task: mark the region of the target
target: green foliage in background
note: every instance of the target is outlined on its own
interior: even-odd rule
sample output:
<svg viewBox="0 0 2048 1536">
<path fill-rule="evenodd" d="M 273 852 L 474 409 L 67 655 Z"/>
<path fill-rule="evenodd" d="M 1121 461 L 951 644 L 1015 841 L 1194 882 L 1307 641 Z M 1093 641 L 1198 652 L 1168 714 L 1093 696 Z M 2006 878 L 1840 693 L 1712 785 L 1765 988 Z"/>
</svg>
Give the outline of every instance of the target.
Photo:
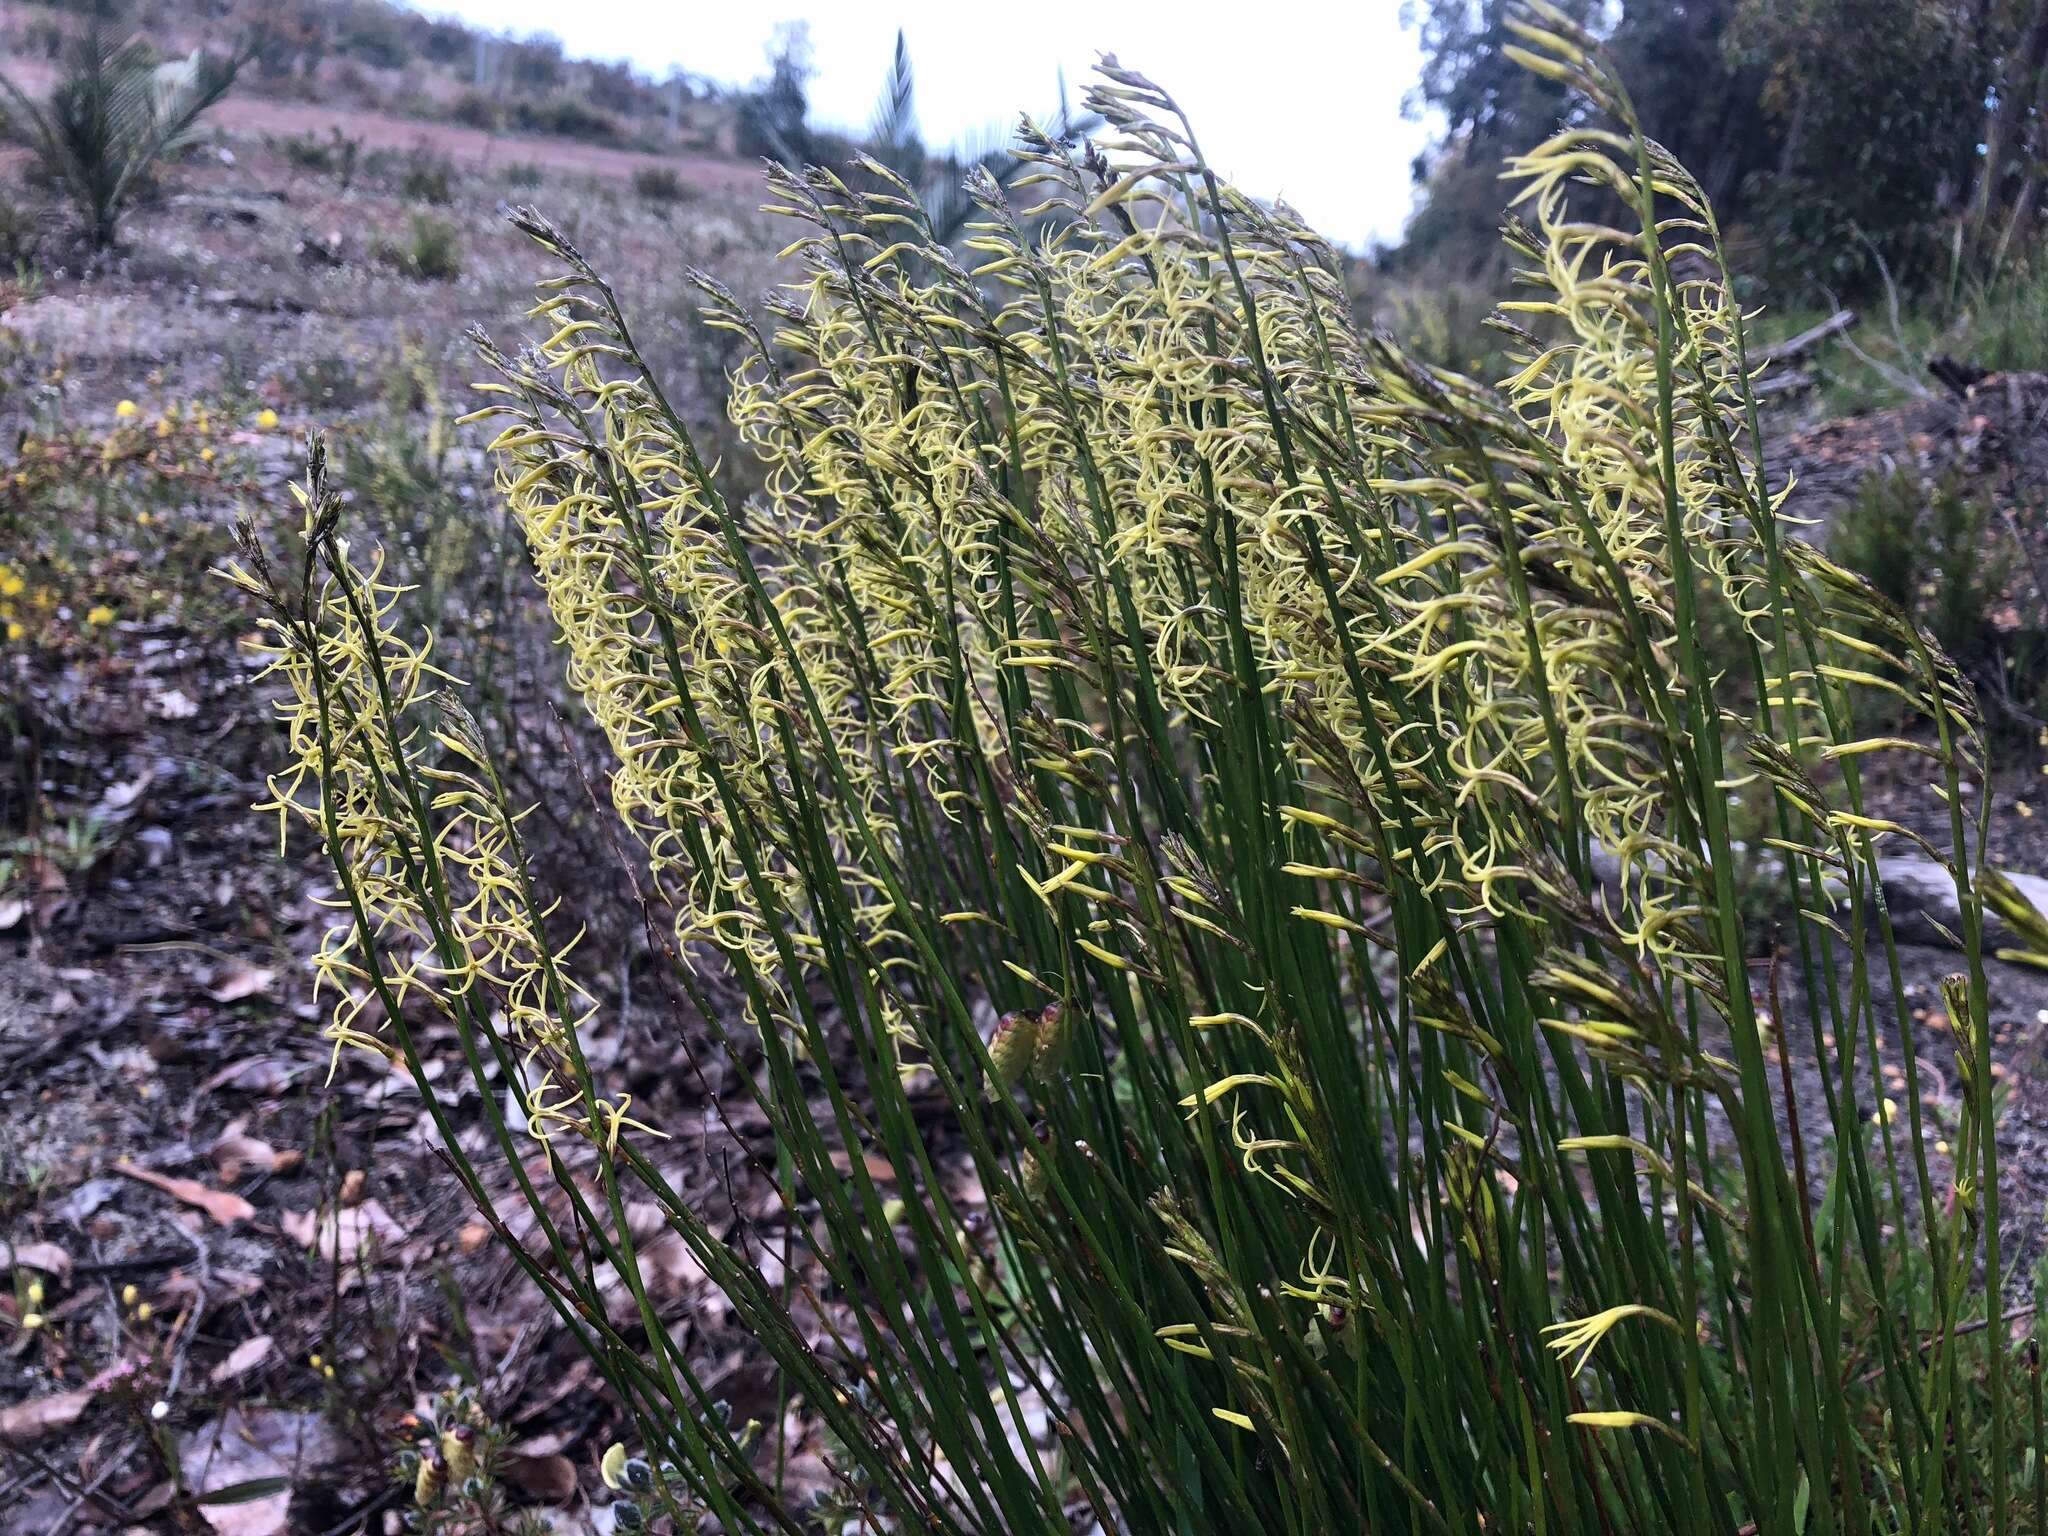
<svg viewBox="0 0 2048 1536">
<path fill-rule="evenodd" d="M 560 634 L 570 681 L 615 752 L 611 788 L 686 991 L 766 1121 L 800 1270 L 852 1303 L 814 1340 L 749 1240 L 680 1191 L 657 1124 L 584 1056 L 593 1007 L 482 734 L 417 637 L 377 552 L 354 544 L 317 449 L 288 561 L 249 533 L 239 580 L 265 604 L 292 752 L 268 808 L 324 843 L 343 903 L 318 957 L 335 1042 L 404 1061 L 472 1198 L 632 1412 L 646 1457 L 607 1456 L 606 1480 L 674 1529 L 984 1532 L 1671 1531 L 1712 1535 L 2006 1530 L 2039 1518 L 2040 1424 L 2007 1329 L 1979 887 L 1985 769 L 1972 691 L 1925 626 L 1790 533 L 1765 485 L 1744 333 L 1710 206 L 1684 168 L 1644 138 L 1622 89 L 1573 18 L 1544 5 L 1516 18 L 1517 61 L 1574 105 L 1570 125 L 1514 161 L 1515 372 L 1499 392 L 1357 331 L 1334 252 L 1292 217 L 1221 184 L 1170 96 L 1113 63 L 1088 101 L 1110 131 L 1082 152 L 1027 129 L 1012 190 L 977 171 L 970 272 L 887 168 L 770 175 L 805 275 L 772 303 L 772 335 L 708 278 L 706 317 L 740 342 L 729 408 L 765 490 L 733 502 L 642 360 L 624 304 L 553 225 L 516 216 L 552 263 L 533 314 L 549 334 L 515 358 L 483 343 L 496 475 Z M 696 1259 L 833 1442 L 836 1488 L 814 1509 L 791 1506 L 773 1436 L 733 1426 L 639 1280 L 646 1206 Z M 1970 962 L 1945 988 L 1946 1027 L 1913 1017 L 1881 904 L 1862 771 L 1875 758 L 1933 784 Z M 1741 787 L 1780 859 L 1794 1005 L 1774 1018 L 1754 998 L 1730 793 Z M 415 1033 L 431 1017 L 462 1041 L 489 1150 L 459 1133 Z M 1962 1084 L 1957 1124 L 1926 1122 L 1922 1059 Z M 1790 1099 L 1793 1042 L 1825 1064 L 1818 1101 Z M 1881 1039 L 1897 1042 L 1903 1110 L 1880 1105 Z M 1875 695 L 1905 724 L 1862 736 L 1858 701 Z M 941 1179 L 932 1137 L 965 1150 L 973 1180 Z M 611 1320 L 600 1275 L 624 1277 L 636 1322 Z"/>
<path fill-rule="evenodd" d="M 1689 167 L 1774 292 L 1806 303 L 1867 298 L 1893 279 L 1915 292 L 1994 275 L 2005 255 L 2036 244 L 2048 72 L 2048 6 L 2034 0 L 1633 0 L 1611 5 L 1569 0 L 1574 21 L 1599 31 L 1619 73 L 1632 83 L 1648 135 Z M 1513 70 L 1503 55 L 1512 0 L 1430 0 L 1418 9 L 1424 67 L 1414 102 L 1441 115 L 1445 132 L 1415 168 L 1424 195 L 1395 263 L 1423 271 L 1489 271 L 1500 198 L 1490 179 L 1494 162 L 1578 110 L 1556 83 Z"/>
</svg>

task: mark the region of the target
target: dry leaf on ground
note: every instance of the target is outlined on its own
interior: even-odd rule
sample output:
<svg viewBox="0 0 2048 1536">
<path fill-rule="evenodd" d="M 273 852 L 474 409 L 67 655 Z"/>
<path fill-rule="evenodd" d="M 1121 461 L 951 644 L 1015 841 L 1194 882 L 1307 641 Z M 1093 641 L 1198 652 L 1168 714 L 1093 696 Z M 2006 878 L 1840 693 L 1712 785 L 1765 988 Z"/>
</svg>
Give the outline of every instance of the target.
<svg viewBox="0 0 2048 1536">
<path fill-rule="evenodd" d="M 269 1143 L 246 1133 L 244 1119 L 237 1119 L 229 1124 L 209 1149 L 209 1155 L 223 1180 L 232 1183 L 244 1173 L 267 1173 L 287 1170 L 298 1162 L 299 1154 L 294 1150 L 280 1151 Z"/>
<path fill-rule="evenodd" d="M 573 1497 L 577 1487 L 577 1477 L 574 1465 L 565 1455 L 551 1454 L 537 1457 L 513 1455 L 507 1457 L 503 1468 L 507 1479 L 529 1496 L 545 1503 L 562 1503 Z"/>
<path fill-rule="evenodd" d="M 72 1259 L 68 1252 L 57 1244 L 48 1242 L 27 1243 L 17 1245 L 0 1242 L 0 1265 L 31 1270 L 65 1279 L 69 1277 L 72 1267 Z"/>
<path fill-rule="evenodd" d="M 77 1421 L 91 1401 L 93 1393 L 82 1389 L 42 1397 L 0 1408 L 0 1444 L 22 1444 L 68 1428 Z"/>
<path fill-rule="evenodd" d="M 195 1492 L 202 1495 L 269 1478 L 300 1479 L 341 1459 L 343 1448 L 334 1430 L 317 1414 L 265 1409 L 247 1410 L 235 1408 L 179 1441 L 179 1461 Z M 214 1536 L 284 1536 L 293 1529 L 290 1508 L 293 1490 L 288 1486 L 280 1491 L 242 1502 L 198 1505 L 200 1512 Z"/>
<path fill-rule="evenodd" d="M 279 1222 L 285 1232 L 303 1246 L 318 1250 L 322 1259 L 352 1263 L 367 1243 L 374 1250 L 388 1251 L 406 1239 L 406 1230 L 373 1198 L 358 1206 L 323 1215 L 313 1211 L 284 1213 Z"/>
<path fill-rule="evenodd" d="M 274 1349 L 272 1337 L 268 1334 L 260 1334 L 245 1341 L 213 1368 L 209 1378 L 213 1384 L 220 1385 L 246 1375 L 269 1359 Z"/>
<path fill-rule="evenodd" d="M 255 1217 L 256 1209 L 249 1201 L 232 1192 L 215 1190 L 193 1179 L 167 1176 L 132 1164 L 117 1163 L 114 1171 L 156 1188 L 178 1200 L 202 1210 L 218 1224 L 225 1226 Z"/>
<path fill-rule="evenodd" d="M 208 995 L 217 1002 L 230 1003 L 246 999 L 267 991 L 275 979 L 275 970 L 267 967 L 257 967 L 238 962 L 225 968 L 208 990 Z"/>
</svg>

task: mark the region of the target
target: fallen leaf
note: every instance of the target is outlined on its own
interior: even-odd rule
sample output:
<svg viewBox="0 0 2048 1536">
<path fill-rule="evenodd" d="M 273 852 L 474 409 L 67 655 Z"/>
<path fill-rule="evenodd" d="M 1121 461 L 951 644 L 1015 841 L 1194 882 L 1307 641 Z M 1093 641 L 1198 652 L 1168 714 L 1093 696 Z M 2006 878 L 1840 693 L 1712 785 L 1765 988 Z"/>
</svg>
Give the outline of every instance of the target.
<svg viewBox="0 0 2048 1536">
<path fill-rule="evenodd" d="M 237 963 L 223 970 L 207 992 L 216 1002 L 231 1003 L 267 992 L 275 978 L 275 969 L 251 966 L 245 963 Z"/>
<path fill-rule="evenodd" d="M 308 1249 L 317 1249 L 322 1259 L 352 1263 L 367 1243 L 373 1251 L 388 1250 L 404 1240 L 407 1233 L 374 1198 L 358 1206 L 328 1213 L 324 1218 L 318 1212 L 285 1212 L 279 1222 L 285 1233 Z"/>
<path fill-rule="evenodd" d="M 362 1203 L 366 1182 L 366 1173 L 360 1169 L 351 1169 L 344 1176 L 339 1193 L 342 1204 L 346 1206 L 355 1206 Z"/>
<path fill-rule="evenodd" d="M 567 1429 L 556 1429 L 522 1439 L 506 1448 L 506 1455 L 527 1458 L 540 1458 L 564 1453 L 578 1442 L 581 1433 Z"/>
<path fill-rule="evenodd" d="M 0 899 L 0 931 L 6 931 L 18 925 L 26 914 L 28 909 L 25 901 L 19 898 Z"/>
<path fill-rule="evenodd" d="M 670 1232 L 639 1250 L 638 1258 L 643 1277 L 650 1289 L 661 1299 L 675 1299 L 707 1277 L 703 1267 L 680 1234 Z"/>
<path fill-rule="evenodd" d="M 178 1200 L 202 1210 L 218 1225 L 226 1226 L 256 1216 L 256 1208 L 244 1198 L 231 1192 L 214 1190 L 196 1180 L 166 1176 L 132 1164 L 118 1163 L 113 1166 L 115 1171 L 160 1190 Z"/>
<path fill-rule="evenodd" d="M 233 1183 L 245 1173 L 267 1173 L 277 1171 L 281 1161 L 279 1152 L 269 1144 L 242 1131 L 240 1120 L 232 1123 L 214 1143 L 209 1153 L 223 1181 Z"/>
<path fill-rule="evenodd" d="M 152 713 L 165 720 L 181 720 L 193 718 L 198 712 L 199 705 L 187 694 L 178 688 L 172 688 L 156 694 L 149 700 Z"/>
<path fill-rule="evenodd" d="M 104 1177 L 91 1179 L 80 1185 L 52 1211 L 62 1221 L 81 1228 L 123 1188 L 118 1180 Z"/>
<path fill-rule="evenodd" d="M 156 771 L 152 768 L 146 770 L 133 780 L 119 781 L 108 785 L 102 794 L 99 804 L 100 811 L 107 815 L 117 814 L 130 808 L 138 801 L 153 782 Z"/>
<path fill-rule="evenodd" d="M 178 1442 L 178 1460 L 189 1479 L 199 1513 L 215 1536 L 285 1536 L 291 1529 L 292 1482 L 340 1460 L 343 1452 L 339 1438 L 318 1414 L 264 1409 L 233 1409 Z"/>
<path fill-rule="evenodd" d="M 46 1396 L 0 1409 L 0 1443 L 22 1444 L 68 1428 L 78 1420 L 94 1395 L 85 1389 Z"/>
<path fill-rule="evenodd" d="M 507 1457 L 504 1468 L 506 1478 L 529 1496 L 546 1503 L 561 1503 L 571 1498 L 577 1490 L 577 1477 L 574 1465 L 566 1456 L 557 1454 L 534 1457 L 513 1455 Z"/>
<path fill-rule="evenodd" d="M 261 1334 L 244 1341 L 211 1371 L 210 1380 L 215 1385 L 221 1385 L 244 1376 L 265 1362 L 274 1351 L 272 1336 Z"/>
<path fill-rule="evenodd" d="M 239 1091 L 255 1094 L 272 1094 L 281 1092 L 291 1083 L 293 1070 L 273 1054 L 244 1059 L 220 1069 L 201 1084 L 199 1092 L 203 1094 L 222 1087 L 231 1087 Z"/>
<path fill-rule="evenodd" d="M 0 1262 L 15 1268 L 26 1268 L 67 1280 L 71 1272 L 72 1260 L 67 1251 L 55 1243 L 41 1242 L 17 1245 L 0 1244 Z"/>
</svg>

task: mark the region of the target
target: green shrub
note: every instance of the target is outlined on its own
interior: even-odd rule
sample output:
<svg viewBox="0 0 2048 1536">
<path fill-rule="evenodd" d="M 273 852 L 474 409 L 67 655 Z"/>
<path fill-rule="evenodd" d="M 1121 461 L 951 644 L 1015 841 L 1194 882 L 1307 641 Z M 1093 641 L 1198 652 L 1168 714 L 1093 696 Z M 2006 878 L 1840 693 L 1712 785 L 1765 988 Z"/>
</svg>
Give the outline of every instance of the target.
<svg viewBox="0 0 2048 1536">
<path fill-rule="evenodd" d="M 460 275 L 462 268 L 459 229 L 452 221 L 434 215 L 416 214 L 411 218 L 409 235 L 405 242 L 385 245 L 383 253 L 388 261 L 414 277 L 429 281 L 452 280 Z"/>
<path fill-rule="evenodd" d="M 325 139 L 311 134 L 288 135 L 273 142 L 293 167 L 301 171 L 336 174 L 344 191 L 352 184 L 362 155 L 362 141 L 334 126 Z"/>
<path fill-rule="evenodd" d="M 690 193 L 673 167 L 662 165 L 638 167 L 633 173 L 632 184 L 635 194 L 645 201 L 659 205 L 673 204 L 684 200 Z"/>
<path fill-rule="evenodd" d="M 2013 547 L 1983 501 L 1952 480 L 1930 484 L 1914 470 L 1870 474 L 1830 530 L 1830 554 L 1867 578 L 1885 599 L 1913 617 L 1988 691 L 2002 696 L 2007 692 L 2005 645 L 1993 621 L 1994 611 L 2003 603 L 2014 575 Z"/>
<path fill-rule="evenodd" d="M 1710 213 L 1689 175 L 1642 140 L 1627 101 L 1570 19 L 1544 6 L 1526 59 L 1580 93 L 1587 111 L 1512 167 L 1532 220 L 1512 235 L 1540 325 L 1503 394 L 1358 333 L 1331 248 L 1285 213 L 1220 184 L 1166 93 L 1110 62 L 1092 99 L 1122 146 L 1115 165 L 1027 136 L 1033 230 L 983 172 L 970 276 L 881 172 L 877 192 L 771 170 L 772 199 L 804 227 L 808 280 L 767 337 L 718 284 L 699 279 L 709 322 L 740 339 L 732 417 L 766 473 L 762 497 L 730 502 L 641 357 L 621 303 L 556 228 L 515 216 L 559 266 L 535 313 L 553 334 L 516 360 L 484 343 L 498 480 L 561 633 L 570 679 L 615 750 L 612 795 L 674 927 L 675 971 L 771 1128 L 790 1225 L 767 1242 L 682 1192 L 655 1128 L 582 1054 L 590 1003 L 482 736 L 399 615 L 400 583 L 339 532 L 344 510 L 316 448 L 288 572 L 249 534 L 240 580 L 266 602 L 294 757 L 271 809 L 323 839 L 347 904 L 315 962 L 338 998 L 330 1038 L 405 1061 L 472 1196 L 519 1184 L 520 1263 L 629 1408 L 645 1461 L 608 1454 L 605 1478 L 675 1529 L 978 1532 L 2007 1531 L 2039 1466 L 2007 1323 L 1975 830 L 1958 787 L 1984 770 L 1971 694 L 1928 633 L 1780 525 L 1759 471 L 1743 335 Z M 1897 759 L 1946 796 L 1968 968 L 1944 992 L 1952 1032 L 1920 1032 L 1906 998 L 1867 984 L 1889 958 L 1860 776 L 1869 757 Z M 652 1207 L 829 1432 L 834 1490 L 800 1511 L 638 1280 Z M 1797 1159 L 1787 1154 L 1735 881 L 1728 784 L 1766 786 L 1806 1000 L 1780 1041 L 1843 1042 Z M 461 1039 L 492 1149 L 480 1167 L 414 1034 L 429 1019 Z M 752 1257 L 780 1242 L 849 1307 L 826 1349 Z M 1914 740 L 1853 738 L 1849 701 L 1876 688 L 1914 711 Z M 1923 1053 L 1962 1086 L 1960 1117 L 1936 1150 L 1915 1077 Z M 1722 680 L 1698 645 L 1703 609 L 1742 627 L 1750 676 Z M 924 1109 L 937 1093 L 974 1176 L 939 1175 Z M 1599 182 L 1642 228 L 1575 221 L 1567 193 Z M 1870 1101 L 1881 1025 L 1906 1075 L 1896 1117 Z M 623 1275 L 635 1317 L 621 1326 L 599 1285 Z"/>
<path fill-rule="evenodd" d="M 496 133 L 503 126 L 504 116 L 503 110 L 493 98 L 474 90 L 464 92 L 455 102 L 449 113 L 452 120 L 458 123 Z"/>
<path fill-rule="evenodd" d="M 453 163 L 444 157 L 417 152 L 407 160 L 400 187 L 403 197 L 409 201 L 426 203 L 437 206 L 447 206 L 453 202 L 456 173 Z"/>
<path fill-rule="evenodd" d="M 517 102 L 512 109 L 512 125 L 525 132 L 616 145 L 624 136 L 617 118 L 568 95 L 558 95 L 540 101 L 524 100 Z"/>
<path fill-rule="evenodd" d="M 0 136 L 27 146 L 36 176 L 60 190 L 72 205 L 85 240 L 96 249 L 113 244 L 122 214 L 145 187 L 158 162 L 190 140 L 202 114 L 229 91 L 240 59 L 223 61 L 195 52 L 190 58 L 160 64 L 143 42 L 112 43 L 105 8 L 97 6 L 69 52 L 59 79 L 46 100 L 37 102 L 0 76 Z"/>
</svg>

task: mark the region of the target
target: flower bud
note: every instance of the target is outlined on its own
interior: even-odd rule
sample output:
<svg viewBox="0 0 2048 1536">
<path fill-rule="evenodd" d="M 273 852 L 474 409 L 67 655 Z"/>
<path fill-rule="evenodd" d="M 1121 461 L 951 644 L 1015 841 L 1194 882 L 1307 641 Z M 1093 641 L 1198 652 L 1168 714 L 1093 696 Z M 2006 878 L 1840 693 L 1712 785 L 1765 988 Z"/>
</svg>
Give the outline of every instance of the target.
<svg viewBox="0 0 2048 1536">
<path fill-rule="evenodd" d="M 1037 1043 L 1037 1023 L 1028 1015 L 1013 1013 L 1003 1016 L 988 1047 L 995 1070 L 995 1079 L 991 1087 L 992 1092 L 1013 1088 L 1033 1066 Z"/>
<path fill-rule="evenodd" d="M 421 1457 L 414 1481 L 414 1503 L 421 1508 L 429 1508 L 439 1500 L 445 1484 L 445 1469 L 437 1456 Z"/>
<path fill-rule="evenodd" d="M 451 1481 L 462 1482 L 472 1474 L 477 1466 L 474 1447 L 475 1431 L 470 1425 L 459 1425 L 444 1432 L 440 1438 L 440 1449 Z"/>
</svg>

